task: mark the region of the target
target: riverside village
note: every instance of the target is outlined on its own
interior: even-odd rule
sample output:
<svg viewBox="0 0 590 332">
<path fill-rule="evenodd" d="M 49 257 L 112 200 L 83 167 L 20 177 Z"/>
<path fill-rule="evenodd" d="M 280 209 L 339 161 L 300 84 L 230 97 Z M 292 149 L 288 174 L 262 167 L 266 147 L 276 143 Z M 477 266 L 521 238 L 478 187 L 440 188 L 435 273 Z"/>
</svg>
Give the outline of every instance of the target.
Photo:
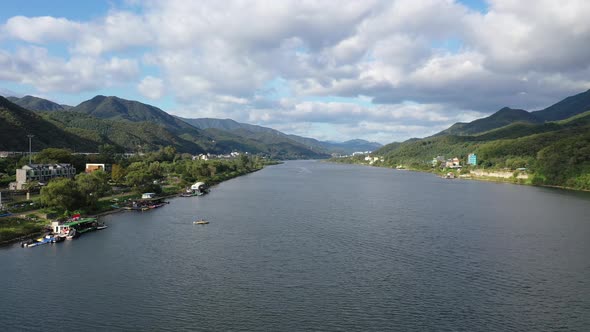
<svg viewBox="0 0 590 332">
<path fill-rule="evenodd" d="M 174 149 L 164 148 L 157 152 L 145 154 L 112 154 L 107 156 L 98 154 L 75 154 L 63 149 L 47 149 L 37 153 L 0 152 L 0 161 L 8 161 L 23 165 L 15 169 L 12 177 L 0 173 L 4 181 L 0 190 L 0 244 L 7 244 L 19 241 L 23 247 L 33 247 L 75 239 L 86 233 L 105 229 L 109 227 L 98 219 L 103 215 L 121 211 L 146 212 L 166 206 L 170 197 L 195 198 L 209 193 L 210 186 L 230 178 L 260 169 L 270 161 L 244 153 L 183 155 L 177 154 Z M 189 222 L 201 225 L 210 223 L 204 219 L 196 216 Z"/>
</svg>

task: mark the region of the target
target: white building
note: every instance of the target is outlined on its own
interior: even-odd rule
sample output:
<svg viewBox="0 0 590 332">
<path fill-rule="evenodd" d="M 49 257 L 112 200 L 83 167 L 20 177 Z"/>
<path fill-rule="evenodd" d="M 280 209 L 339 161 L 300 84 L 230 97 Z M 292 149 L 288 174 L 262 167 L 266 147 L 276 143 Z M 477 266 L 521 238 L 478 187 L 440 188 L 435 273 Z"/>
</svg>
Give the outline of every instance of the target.
<svg viewBox="0 0 590 332">
<path fill-rule="evenodd" d="M 28 164 L 19 169 L 16 170 L 16 182 L 10 183 L 10 189 L 15 190 L 20 190 L 24 189 L 25 184 L 34 181 L 45 183 L 51 179 L 60 177 L 67 178 L 73 178 L 76 173 L 76 169 L 70 164 Z"/>
</svg>

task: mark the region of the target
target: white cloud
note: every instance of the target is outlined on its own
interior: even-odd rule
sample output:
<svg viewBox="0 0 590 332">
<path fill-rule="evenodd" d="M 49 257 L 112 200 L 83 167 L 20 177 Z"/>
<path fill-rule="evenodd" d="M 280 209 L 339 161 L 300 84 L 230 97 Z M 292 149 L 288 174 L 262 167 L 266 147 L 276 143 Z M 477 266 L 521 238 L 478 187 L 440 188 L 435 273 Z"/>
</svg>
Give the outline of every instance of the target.
<svg viewBox="0 0 590 332">
<path fill-rule="evenodd" d="M 137 88 L 140 93 L 144 96 L 150 99 L 155 100 L 160 99 L 164 94 L 164 84 L 163 80 L 152 76 L 146 76 L 139 84 Z"/>
<path fill-rule="evenodd" d="M 590 13 L 590 2 L 583 0 L 555 1 L 547 0 L 536 1 L 533 5 L 523 1 L 494 0 L 490 2 L 491 7 L 486 15 L 473 15 L 467 18 L 469 28 L 467 37 L 474 47 L 486 54 L 488 65 L 495 70 L 514 71 L 526 71 L 531 70 L 540 72 L 570 71 L 588 68 L 590 55 L 590 24 L 588 20 Z"/>
<path fill-rule="evenodd" d="M 41 92 L 46 92 L 50 91 L 75 93 L 92 90 L 124 83 L 133 80 L 139 73 L 137 60 L 114 57 L 107 59 L 79 56 L 66 60 L 49 55 L 47 49 L 39 47 L 20 47 L 13 53 L 0 50 L 0 65 L 3 69 L 0 73 L 0 80 L 11 81 L 34 86 Z"/>
<path fill-rule="evenodd" d="M 158 100 L 167 92 L 177 101 L 176 111 L 186 116 L 232 117 L 237 120 L 279 126 L 321 135 L 328 124 L 337 128 L 339 137 L 354 135 L 386 138 L 388 130 L 409 135 L 428 134 L 456 121 L 470 119 L 506 106 L 529 108 L 543 107 L 564 97 L 590 88 L 590 3 L 584 0 L 526 2 L 507 0 L 490 0 L 486 13 L 471 10 L 456 0 L 286 1 L 213 1 L 151 0 L 144 2 L 127 1 L 137 9 L 130 11 L 113 8 L 103 16 L 83 22 L 51 17 L 12 17 L 0 26 L 0 80 L 28 84 L 40 91 L 78 92 L 118 85 L 131 85 L 147 98 Z M 321 96 L 330 99 L 367 97 L 372 106 L 361 103 L 308 101 Z M 282 95 L 272 97 L 264 92 L 273 90 L 272 82 L 279 77 L 284 83 Z M 1 43 L 11 40 L 30 45 L 14 51 Z M 55 43 L 71 52 L 66 56 L 53 54 L 51 50 Z M 159 73 L 158 79 L 142 72 L 144 67 L 154 67 Z"/>
<path fill-rule="evenodd" d="M 6 23 L 0 28 L 0 32 L 5 35 L 4 38 L 10 37 L 28 42 L 40 44 L 55 41 L 65 41 L 73 39 L 80 32 L 82 25 L 63 18 L 56 18 L 48 16 L 36 17 L 31 18 L 22 16 L 15 16 L 8 19 Z"/>
<path fill-rule="evenodd" d="M 129 12 L 121 11 L 112 11 L 105 18 L 85 25 L 83 33 L 77 37 L 73 46 L 73 52 L 98 56 L 105 53 L 124 50 L 132 48 L 147 47 L 153 44 L 156 36 L 151 28 L 157 28 L 150 25 L 145 18 Z"/>
</svg>

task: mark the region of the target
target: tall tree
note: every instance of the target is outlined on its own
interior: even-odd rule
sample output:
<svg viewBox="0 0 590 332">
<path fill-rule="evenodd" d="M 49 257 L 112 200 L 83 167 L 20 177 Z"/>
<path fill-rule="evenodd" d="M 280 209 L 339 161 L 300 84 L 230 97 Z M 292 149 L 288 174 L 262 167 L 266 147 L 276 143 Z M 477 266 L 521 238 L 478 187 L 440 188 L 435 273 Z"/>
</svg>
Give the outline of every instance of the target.
<svg viewBox="0 0 590 332">
<path fill-rule="evenodd" d="M 36 163 L 72 163 L 72 151 L 68 149 L 54 148 L 48 148 L 43 150 L 36 154 L 34 159 Z"/>
<path fill-rule="evenodd" d="M 73 210 L 80 207 L 84 200 L 82 194 L 81 194 L 75 181 L 67 178 L 58 178 L 49 182 L 48 185 L 42 188 L 40 197 L 41 203 L 47 206 L 55 206 L 65 210 Z"/>
</svg>

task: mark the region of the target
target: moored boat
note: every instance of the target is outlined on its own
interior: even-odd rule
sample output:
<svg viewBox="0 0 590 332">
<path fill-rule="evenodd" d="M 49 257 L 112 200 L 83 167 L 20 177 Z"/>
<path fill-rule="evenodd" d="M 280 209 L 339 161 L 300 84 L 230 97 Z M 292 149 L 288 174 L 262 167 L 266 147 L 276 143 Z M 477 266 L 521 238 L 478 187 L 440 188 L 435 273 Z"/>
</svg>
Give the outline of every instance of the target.
<svg viewBox="0 0 590 332">
<path fill-rule="evenodd" d="M 62 242 L 66 240 L 66 237 L 65 236 L 55 235 L 52 238 L 51 243 L 57 243 Z"/>
<path fill-rule="evenodd" d="M 80 236 L 80 233 L 76 231 L 76 229 L 75 228 L 71 228 L 68 233 L 66 237 L 67 240 L 71 240 Z"/>
</svg>

